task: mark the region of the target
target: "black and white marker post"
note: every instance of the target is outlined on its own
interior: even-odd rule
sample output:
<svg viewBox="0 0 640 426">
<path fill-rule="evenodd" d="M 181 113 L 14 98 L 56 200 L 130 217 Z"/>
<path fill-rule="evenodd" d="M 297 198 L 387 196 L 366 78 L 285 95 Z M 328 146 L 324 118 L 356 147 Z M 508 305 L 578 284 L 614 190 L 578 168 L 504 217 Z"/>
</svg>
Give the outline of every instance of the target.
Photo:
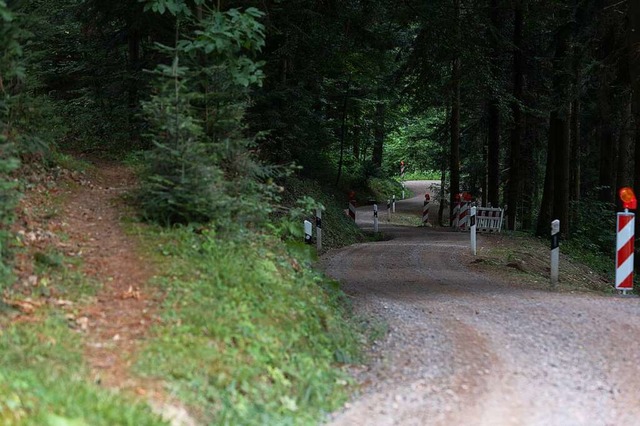
<svg viewBox="0 0 640 426">
<path fill-rule="evenodd" d="M 317 207 L 316 212 L 316 235 L 317 249 L 318 253 L 320 253 L 322 249 L 322 209 Z"/>
<path fill-rule="evenodd" d="M 306 220 L 304 222 L 304 229 L 305 237 L 304 235 L 305 243 L 308 244 L 312 244 L 312 224 L 310 221 Z"/>
<path fill-rule="evenodd" d="M 373 218 L 374 224 L 374 232 L 377 233 L 379 228 L 378 219 L 378 206 L 379 205 L 375 204 L 373 206 L 373 214 L 374 220 Z"/>
<path fill-rule="evenodd" d="M 396 211 L 396 197 L 394 194 L 392 197 L 392 212 L 395 213 Z"/>
<path fill-rule="evenodd" d="M 391 201 L 389 198 L 387 201 L 387 205 L 388 221 L 392 220 L 391 219 Z"/>
<path fill-rule="evenodd" d="M 404 201 L 405 197 L 405 182 L 403 181 L 401 182 L 402 186 L 402 198 Z"/>
<path fill-rule="evenodd" d="M 477 207 L 473 205 L 470 210 L 471 211 L 470 216 L 470 231 L 471 247 L 472 253 L 475 257 L 477 253 L 477 248 L 476 229 L 477 231 L 476 222 L 476 215 Z"/>
<path fill-rule="evenodd" d="M 551 285 L 554 289 L 557 286 L 559 274 L 559 246 L 560 224 L 560 220 L 554 220 L 551 224 Z"/>
</svg>

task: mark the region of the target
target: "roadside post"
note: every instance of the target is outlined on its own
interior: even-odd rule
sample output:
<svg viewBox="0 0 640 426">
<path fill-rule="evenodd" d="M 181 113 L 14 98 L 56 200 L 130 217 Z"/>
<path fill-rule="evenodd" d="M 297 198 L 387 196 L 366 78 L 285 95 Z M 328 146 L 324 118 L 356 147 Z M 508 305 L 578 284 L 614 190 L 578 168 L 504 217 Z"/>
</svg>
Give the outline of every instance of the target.
<svg viewBox="0 0 640 426">
<path fill-rule="evenodd" d="M 551 224 L 551 285 L 553 289 L 557 286 L 559 274 L 559 241 L 560 225 L 560 221 L 556 219 Z"/>
<path fill-rule="evenodd" d="M 476 213 L 477 207 L 473 205 L 470 210 L 471 211 L 470 216 L 470 229 L 471 247 L 472 253 L 475 257 L 477 254 L 477 241 L 476 228 L 477 230 L 476 223 Z"/>
<path fill-rule="evenodd" d="M 387 205 L 388 221 L 392 220 L 391 219 L 391 201 L 389 198 L 387 201 Z"/>
<path fill-rule="evenodd" d="M 404 201 L 405 197 L 405 182 L 403 181 L 401 182 L 402 186 L 402 198 Z"/>
<path fill-rule="evenodd" d="M 353 193 L 351 193 L 350 196 L 348 208 L 349 208 L 349 215 L 354 222 L 356 221 L 356 208 L 355 201 Z"/>
<path fill-rule="evenodd" d="M 394 194 L 392 197 L 392 212 L 395 213 L 396 211 L 396 197 Z"/>
<path fill-rule="evenodd" d="M 379 226 L 378 221 L 378 205 L 376 204 L 373 205 L 374 228 L 374 232 L 377 233 L 378 231 Z"/>
<path fill-rule="evenodd" d="M 312 224 L 310 221 L 306 220 L 304 222 L 304 234 L 305 232 L 304 240 L 306 244 L 312 244 Z"/>
<path fill-rule="evenodd" d="M 633 290 L 634 258 L 634 240 L 635 214 L 629 211 L 629 209 L 635 210 L 637 207 L 637 200 L 633 191 L 630 187 L 624 187 L 619 190 L 619 195 L 623 204 L 624 212 L 617 212 L 616 231 L 616 263 L 615 288 L 623 294 Z"/>
<path fill-rule="evenodd" d="M 429 207 L 430 197 L 429 193 L 425 193 L 425 199 L 423 204 L 422 221 L 423 226 L 427 226 L 428 225 L 429 217 Z"/>
<path fill-rule="evenodd" d="M 322 209 L 317 207 L 316 212 L 316 235 L 317 249 L 318 253 L 321 252 L 322 248 Z"/>
</svg>

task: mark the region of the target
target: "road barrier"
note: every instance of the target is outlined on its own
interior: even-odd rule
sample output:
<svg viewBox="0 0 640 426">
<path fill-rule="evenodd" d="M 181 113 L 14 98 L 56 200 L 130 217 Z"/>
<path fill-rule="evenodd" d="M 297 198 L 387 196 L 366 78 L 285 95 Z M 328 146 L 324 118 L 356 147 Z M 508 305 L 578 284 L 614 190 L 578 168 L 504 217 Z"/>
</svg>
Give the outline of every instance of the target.
<svg viewBox="0 0 640 426">
<path fill-rule="evenodd" d="M 422 217 L 422 223 L 424 226 L 428 225 L 429 219 L 429 210 L 430 196 L 427 192 L 427 194 L 425 194 L 425 198 L 423 206 Z"/>
<path fill-rule="evenodd" d="M 465 231 L 469 229 L 469 220 L 470 202 L 464 201 L 460 203 L 458 223 L 458 230 Z"/>
<path fill-rule="evenodd" d="M 455 202 L 453 210 L 453 220 L 452 227 L 456 230 L 458 229 L 459 217 L 460 212 L 461 202 L 457 201 L 459 202 Z"/>
<path fill-rule="evenodd" d="M 349 215 L 354 222 L 356 221 L 356 209 L 355 200 L 351 199 L 350 201 L 349 199 Z"/>
<path fill-rule="evenodd" d="M 478 207 L 477 212 L 477 228 L 478 232 L 500 232 L 502 227 L 503 219 L 503 209 L 497 208 L 482 207 Z"/>
<path fill-rule="evenodd" d="M 619 212 L 617 215 L 617 225 L 616 274 L 615 288 L 625 293 L 633 289 L 634 255 L 634 238 L 635 214 L 628 212 Z"/>
</svg>

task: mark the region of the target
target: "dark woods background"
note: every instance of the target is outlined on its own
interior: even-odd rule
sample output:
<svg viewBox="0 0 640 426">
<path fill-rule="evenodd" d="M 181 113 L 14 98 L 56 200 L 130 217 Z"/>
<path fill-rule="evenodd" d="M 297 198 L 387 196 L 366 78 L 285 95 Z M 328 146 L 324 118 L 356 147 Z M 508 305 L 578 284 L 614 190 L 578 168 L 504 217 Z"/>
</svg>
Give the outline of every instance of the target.
<svg viewBox="0 0 640 426">
<path fill-rule="evenodd" d="M 292 173 L 343 189 L 365 185 L 370 178 L 397 175 L 401 159 L 407 163 L 408 171 L 445 179 L 447 195 L 469 190 L 485 204 L 508 206 L 508 227 L 548 234 L 551 220 L 559 218 L 564 236 L 594 250 L 611 252 L 617 187 L 628 185 L 640 189 L 640 150 L 634 149 L 640 134 L 640 5 L 634 1 L 602 0 L 525 0 L 341 1 L 319 0 L 213 1 L 155 0 L 143 1 L 17 0 L 0 2 L 0 124 L 1 220 L 6 233 L 16 194 L 10 173 L 22 162 L 53 161 L 60 152 L 87 153 L 123 157 L 134 151 L 145 157 L 141 203 L 149 218 L 164 223 L 211 221 L 257 223 L 262 208 L 277 196 L 277 182 L 291 172 L 291 163 L 303 166 Z M 231 211 L 222 208 L 232 198 L 239 201 Z"/>
</svg>

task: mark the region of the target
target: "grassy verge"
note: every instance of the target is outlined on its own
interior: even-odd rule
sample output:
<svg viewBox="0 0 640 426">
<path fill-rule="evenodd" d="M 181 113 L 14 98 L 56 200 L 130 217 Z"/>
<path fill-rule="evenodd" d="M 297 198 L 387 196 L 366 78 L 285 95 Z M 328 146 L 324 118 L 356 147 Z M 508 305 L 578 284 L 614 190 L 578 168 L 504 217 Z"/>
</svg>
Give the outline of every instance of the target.
<svg viewBox="0 0 640 426">
<path fill-rule="evenodd" d="M 177 395 L 196 410 L 196 415 L 208 424 L 261 425 L 305 425 L 317 423 L 325 413 L 337 408 L 347 395 L 347 379 L 338 366 L 354 359 L 360 340 L 345 317 L 337 286 L 309 268 L 304 246 L 294 245 L 285 250 L 281 241 L 265 235 L 257 235 L 231 239 L 218 237 L 209 230 L 200 235 L 188 229 L 161 230 L 156 228 L 143 238 L 163 259 L 168 271 L 156 283 L 166 296 L 162 312 L 163 324 L 153 330 L 153 338 L 140 357 L 137 367 L 141 373 L 166 379 Z"/>
<path fill-rule="evenodd" d="M 165 424 L 144 405 L 133 402 L 98 386 L 90 381 L 88 371 L 82 360 L 81 343 L 79 335 L 70 330 L 67 319 L 56 309 L 44 309 L 35 317 L 31 317 L 28 322 L 7 322 L 7 312 L 0 312 L 0 424 L 8 426 L 17 425 L 57 426 L 132 425 L 158 425 Z"/>
</svg>

